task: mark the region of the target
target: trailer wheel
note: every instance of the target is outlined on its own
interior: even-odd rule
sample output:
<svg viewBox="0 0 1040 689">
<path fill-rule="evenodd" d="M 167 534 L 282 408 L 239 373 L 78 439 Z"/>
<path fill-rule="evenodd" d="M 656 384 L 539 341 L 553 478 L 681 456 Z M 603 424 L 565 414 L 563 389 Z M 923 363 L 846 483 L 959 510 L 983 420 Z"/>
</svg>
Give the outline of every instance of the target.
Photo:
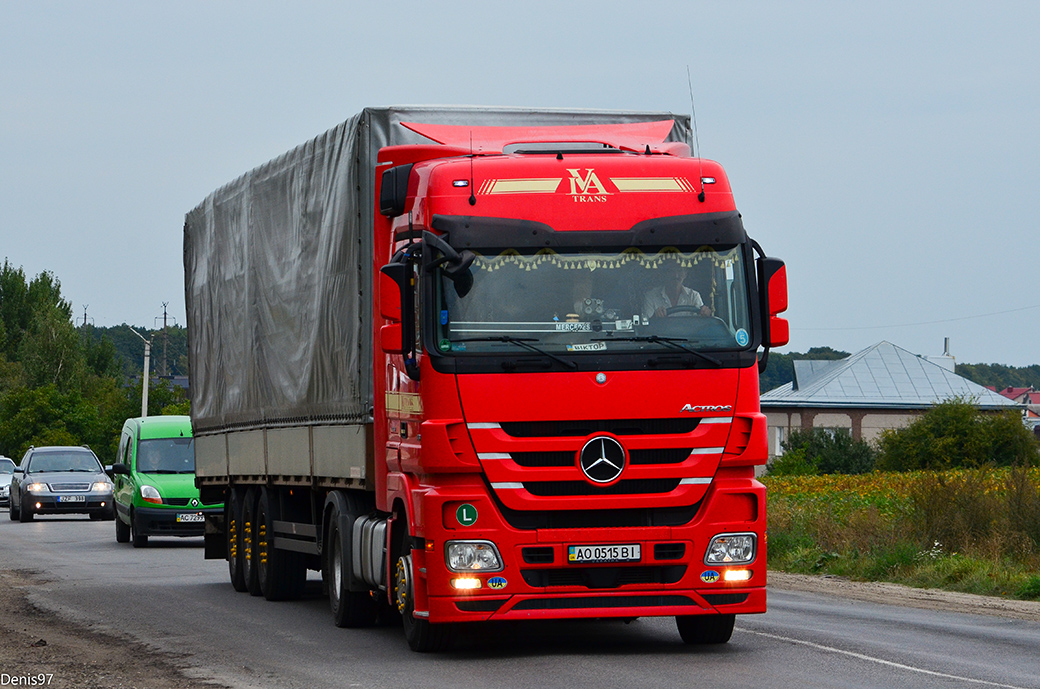
<svg viewBox="0 0 1040 689">
<path fill-rule="evenodd" d="M 394 582 L 394 602 L 401 615 L 404 632 L 409 646 L 412 650 L 420 653 L 439 652 L 449 649 L 453 641 L 452 626 L 444 624 L 431 624 L 428 620 L 414 617 L 414 581 L 410 548 L 411 538 L 404 538 L 401 548 L 401 552 L 395 565 Z"/>
<path fill-rule="evenodd" d="M 370 591 L 350 591 L 351 566 L 349 551 L 345 546 L 345 539 L 351 538 L 351 533 L 340 528 L 340 515 L 338 509 L 334 509 L 331 515 L 327 547 L 326 576 L 330 605 L 335 624 L 340 627 L 354 628 L 371 626 L 375 622 L 378 609 L 376 600 Z M 356 515 L 351 515 L 348 523 L 352 523 Z"/>
<path fill-rule="evenodd" d="M 130 526 L 122 521 L 117 514 L 115 518 L 115 537 L 117 543 L 129 543 L 131 534 Z"/>
<path fill-rule="evenodd" d="M 228 565 L 230 580 L 234 589 L 239 592 L 244 592 L 248 590 L 244 570 L 244 553 L 242 533 L 243 515 L 243 490 L 236 488 L 230 488 L 228 495 L 228 499 L 225 509 L 225 533 L 227 541 Z"/>
<path fill-rule="evenodd" d="M 275 549 L 273 545 L 273 524 L 275 520 L 277 504 L 271 490 L 266 487 L 261 490 L 256 513 L 254 532 L 255 536 L 254 547 L 255 564 L 261 592 L 268 601 L 299 599 L 303 592 L 306 584 L 307 567 L 302 554 L 290 551 Z"/>
<path fill-rule="evenodd" d="M 685 644 L 690 645 L 724 644 L 730 640 L 734 626 L 735 614 L 727 615 L 707 615 L 677 616 L 676 621 L 678 630 Z"/>
<path fill-rule="evenodd" d="M 242 515 L 240 538 L 241 545 L 243 578 L 246 588 L 251 595 L 258 596 L 262 594 L 258 576 L 256 541 L 257 532 L 256 523 L 257 497 L 255 488 L 250 488 L 245 491 L 242 503 Z"/>
</svg>

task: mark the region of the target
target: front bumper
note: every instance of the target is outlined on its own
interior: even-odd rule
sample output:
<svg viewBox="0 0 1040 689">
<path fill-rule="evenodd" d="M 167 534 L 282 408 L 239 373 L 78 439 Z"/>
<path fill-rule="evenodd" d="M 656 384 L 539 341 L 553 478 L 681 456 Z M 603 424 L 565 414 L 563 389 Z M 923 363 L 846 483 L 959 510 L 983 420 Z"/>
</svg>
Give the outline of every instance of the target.
<svg viewBox="0 0 1040 689">
<path fill-rule="evenodd" d="M 204 535 L 205 523 L 206 516 L 218 514 L 223 514 L 223 507 L 212 507 L 191 509 L 171 507 L 162 508 L 134 507 L 137 533 L 142 535 L 192 537 Z"/>
<path fill-rule="evenodd" d="M 112 492 L 102 493 L 91 492 L 89 493 L 52 493 L 36 494 L 30 493 L 25 495 L 22 502 L 22 508 L 34 514 L 46 515 L 51 514 L 83 514 L 104 512 L 111 513 L 114 508 Z"/>
<path fill-rule="evenodd" d="M 672 525 L 583 528 L 517 528 L 505 521 L 491 496 L 484 490 L 468 491 L 461 485 L 413 494 L 425 518 L 424 550 L 412 549 L 412 564 L 417 582 L 425 580 L 425 586 L 417 586 L 416 615 L 437 623 L 472 621 L 634 617 L 764 613 L 766 609 L 766 585 L 765 490 L 750 472 L 722 472 L 713 482 L 690 522 Z M 495 543 L 502 558 L 502 571 L 464 574 L 447 571 L 444 552 L 446 541 L 480 539 Z M 705 551 L 713 536 L 725 533 L 755 533 L 758 545 L 752 561 L 746 564 L 704 565 Z M 568 546 L 614 546 L 639 544 L 639 561 L 571 563 Z M 453 581 L 460 578 L 480 581 L 473 590 L 458 590 Z M 459 521 L 460 510 L 464 517 L 468 527 Z"/>
</svg>

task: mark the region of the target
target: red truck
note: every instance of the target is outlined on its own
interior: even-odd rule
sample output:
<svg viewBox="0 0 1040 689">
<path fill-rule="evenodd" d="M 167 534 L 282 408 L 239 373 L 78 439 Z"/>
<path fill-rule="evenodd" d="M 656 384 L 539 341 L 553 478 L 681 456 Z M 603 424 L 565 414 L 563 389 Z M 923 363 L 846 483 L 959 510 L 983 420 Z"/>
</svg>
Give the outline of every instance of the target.
<svg viewBox="0 0 1040 689">
<path fill-rule="evenodd" d="M 196 444 L 197 482 L 205 502 L 225 502 L 225 512 L 206 521 L 206 558 L 226 558 L 233 588 L 275 600 L 300 596 L 310 570 L 320 572 L 336 625 L 356 628 L 399 613 L 411 649 L 434 652 L 450 645 L 460 624 L 486 621 L 673 616 L 685 643 L 725 643 L 737 616 L 766 610 L 766 495 L 754 469 L 766 462 L 766 421 L 759 408 L 758 374 L 770 349 L 788 341 L 786 271 L 746 234 L 722 166 L 691 155 L 689 117 L 664 113 L 446 108 L 372 108 L 211 194 L 185 218 L 185 261 L 192 415 Z"/>
</svg>

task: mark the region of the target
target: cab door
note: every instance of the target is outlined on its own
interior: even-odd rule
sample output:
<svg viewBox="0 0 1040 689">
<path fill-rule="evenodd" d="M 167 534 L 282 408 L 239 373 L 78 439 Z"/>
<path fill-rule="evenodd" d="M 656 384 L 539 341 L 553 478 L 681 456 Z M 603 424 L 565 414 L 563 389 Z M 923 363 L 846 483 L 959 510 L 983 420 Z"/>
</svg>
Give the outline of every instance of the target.
<svg viewBox="0 0 1040 689">
<path fill-rule="evenodd" d="M 131 477 L 121 474 L 113 474 L 114 490 L 114 499 L 117 511 L 124 517 L 124 521 L 129 521 L 129 509 L 133 502 L 134 494 L 134 483 Z M 132 463 L 133 451 L 133 440 L 130 432 L 124 428 L 121 435 L 119 448 L 117 454 L 117 461 L 124 464 L 132 473 L 134 468 Z"/>
</svg>

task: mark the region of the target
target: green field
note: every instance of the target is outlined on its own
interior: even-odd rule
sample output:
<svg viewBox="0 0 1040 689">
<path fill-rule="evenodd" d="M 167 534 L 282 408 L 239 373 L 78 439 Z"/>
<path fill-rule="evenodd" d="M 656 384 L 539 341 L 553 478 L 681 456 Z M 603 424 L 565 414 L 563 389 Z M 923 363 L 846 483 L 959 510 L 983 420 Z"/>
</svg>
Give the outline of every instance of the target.
<svg viewBox="0 0 1040 689">
<path fill-rule="evenodd" d="M 769 568 L 781 571 L 839 575 L 859 580 L 886 581 L 915 586 L 1024 599 L 1040 599 L 1040 468 L 1026 469 L 988 469 L 845 475 L 765 477 L 769 515 L 768 542 Z"/>
</svg>

